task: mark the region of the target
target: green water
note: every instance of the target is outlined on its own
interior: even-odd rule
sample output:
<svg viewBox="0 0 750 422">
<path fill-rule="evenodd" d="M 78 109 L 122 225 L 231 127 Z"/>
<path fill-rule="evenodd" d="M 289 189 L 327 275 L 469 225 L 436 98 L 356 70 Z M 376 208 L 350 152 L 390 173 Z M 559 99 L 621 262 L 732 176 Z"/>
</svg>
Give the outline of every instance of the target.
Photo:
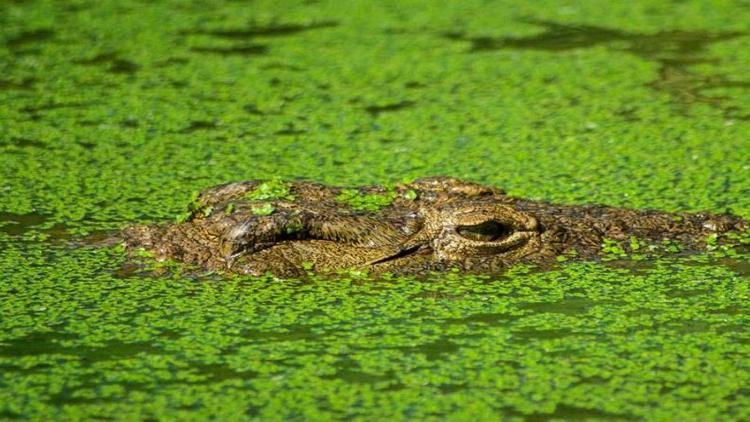
<svg viewBox="0 0 750 422">
<path fill-rule="evenodd" d="M 179 266 L 144 267 L 127 260 L 116 247 L 93 247 L 90 240 L 131 223 L 175 220 L 195 191 L 220 182 L 267 177 L 303 178 L 341 185 L 391 183 L 428 175 L 449 175 L 503 187 L 513 195 L 564 203 L 596 203 L 667 210 L 731 212 L 750 218 L 750 5 L 747 1 L 646 1 L 606 3 L 587 1 L 490 2 L 486 1 L 61 1 L 5 0 L 0 11 L 0 419 L 178 419 L 553 420 L 750 420 L 750 253 L 720 253 L 646 261 L 566 262 L 547 272 L 519 266 L 499 277 L 470 277 L 452 274 L 372 281 L 353 274 L 330 279 L 282 280 L 185 273 Z"/>
</svg>

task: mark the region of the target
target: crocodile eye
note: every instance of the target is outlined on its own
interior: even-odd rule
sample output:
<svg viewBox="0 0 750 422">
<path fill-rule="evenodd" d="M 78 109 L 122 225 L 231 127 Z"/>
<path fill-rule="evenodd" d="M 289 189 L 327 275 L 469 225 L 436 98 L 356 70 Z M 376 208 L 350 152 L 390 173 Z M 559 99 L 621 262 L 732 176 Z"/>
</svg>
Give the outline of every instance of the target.
<svg viewBox="0 0 750 422">
<path fill-rule="evenodd" d="M 513 232 L 512 228 L 496 221 L 491 220 L 475 225 L 466 225 L 458 226 L 457 230 L 458 234 L 467 239 L 476 241 L 493 242 L 508 236 Z"/>
</svg>

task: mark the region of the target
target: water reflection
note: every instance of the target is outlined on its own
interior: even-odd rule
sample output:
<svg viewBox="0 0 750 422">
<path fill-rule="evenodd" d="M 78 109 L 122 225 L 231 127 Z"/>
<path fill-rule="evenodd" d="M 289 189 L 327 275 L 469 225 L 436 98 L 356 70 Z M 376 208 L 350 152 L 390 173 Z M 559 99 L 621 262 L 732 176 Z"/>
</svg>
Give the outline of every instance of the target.
<svg viewBox="0 0 750 422">
<path fill-rule="evenodd" d="M 570 25 L 544 20 L 528 19 L 523 21 L 544 28 L 544 32 L 525 37 L 472 37 L 460 32 L 445 33 L 446 38 L 471 42 L 471 52 L 519 49 L 558 52 L 604 45 L 626 52 L 658 65 L 657 78 L 646 85 L 652 89 L 668 94 L 679 112 L 686 115 L 688 106 L 699 103 L 719 109 L 726 118 L 750 119 L 750 113 L 739 109 L 730 103 L 731 97 L 711 94 L 710 90 L 722 88 L 750 88 L 750 81 L 736 80 L 720 73 L 706 74 L 697 72 L 692 68 L 697 65 L 709 65 L 716 68 L 722 63 L 719 58 L 711 55 L 709 48 L 713 43 L 730 40 L 747 35 L 745 32 L 734 31 L 718 32 L 675 30 L 667 30 L 649 34 L 644 34 L 591 25 Z"/>
<path fill-rule="evenodd" d="M 227 47 L 217 47 L 195 46 L 190 50 L 199 53 L 211 53 L 224 56 L 237 55 L 255 56 L 267 54 L 269 49 L 267 45 L 251 42 L 258 37 L 282 37 L 295 35 L 304 32 L 312 30 L 334 27 L 339 23 L 332 21 L 325 21 L 306 25 L 294 24 L 276 24 L 268 26 L 260 26 L 253 24 L 245 28 L 223 29 L 199 29 L 182 31 L 180 35 L 201 35 L 231 41 L 239 42 L 241 43 Z"/>
</svg>

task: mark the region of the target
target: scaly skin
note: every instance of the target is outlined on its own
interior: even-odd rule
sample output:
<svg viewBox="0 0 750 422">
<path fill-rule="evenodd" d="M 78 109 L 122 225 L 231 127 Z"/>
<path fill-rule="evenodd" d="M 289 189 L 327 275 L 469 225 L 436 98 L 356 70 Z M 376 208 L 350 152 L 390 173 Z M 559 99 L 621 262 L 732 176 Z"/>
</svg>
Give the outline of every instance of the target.
<svg viewBox="0 0 750 422">
<path fill-rule="evenodd" d="M 187 222 L 163 226 L 134 226 L 123 231 L 127 249 L 145 248 L 159 259 L 172 259 L 198 265 L 213 270 L 257 275 L 269 272 L 279 276 L 297 276 L 308 270 L 326 272 L 348 268 L 356 268 L 375 273 L 413 274 L 457 268 L 469 272 L 498 272 L 516 262 L 543 264 L 554 262 L 562 254 L 583 259 L 594 259 L 602 255 L 602 243 L 607 239 L 625 244 L 633 237 L 646 244 L 660 244 L 665 240 L 678 243 L 687 251 L 702 251 L 710 234 L 749 230 L 748 222 L 736 216 L 701 213 L 671 213 L 647 210 L 633 210 L 596 205 L 576 206 L 557 205 L 511 197 L 499 189 L 446 177 L 432 177 L 397 186 L 394 202 L 377 211 L 358 211 L 337 199 L 343 189 L 309 182 L 290 183 L 287 199 L 250 200 L 246 197 L 264 182 L 250 181 L 219 186 L 203 191 Z M 387 194 L 387 190 L 379 186 L 359 187 L 360 194 Z M 252 209 L 264 205 L 274 206 L 271 215 L 259 215 Z"/>
</svg>

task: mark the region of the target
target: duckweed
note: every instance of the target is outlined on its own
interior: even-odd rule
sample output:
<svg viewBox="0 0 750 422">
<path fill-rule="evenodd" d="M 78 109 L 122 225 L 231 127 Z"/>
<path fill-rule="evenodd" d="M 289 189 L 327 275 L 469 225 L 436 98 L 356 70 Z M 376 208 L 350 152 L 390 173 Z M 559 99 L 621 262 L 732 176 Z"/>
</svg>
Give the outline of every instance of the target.
<svg viewBox="0 0 750 422">
<path fill-rule="evenodd" d="M 610 239 L 603 239 L 602 250 L 603 254 L 607 256 L 607 258 L 613 258 L 626 257 L 627 253 L 624 248 L 620 245 L 620 242 Z"/>
<path fill-rule="evenodd" d="M 292 201 L 294 197 L 290 192 L 291 184 L 280 179 L 274 179 L 260 183 L 254 190 L 253 190 L 246 195 L 247 198 L 251 200 L 261 200 L 280 199 Z"/>
<path fill-rule="evenodd" d="M 464 418 L 464 413 L 483 408 L 483 419 L 578 418 L 593 414 L 618 419 L 676 417 L 683 419 L 745 419 L 749 414 L 744 392 L 750 380 L 750 338 L 746 329 L 750 287 L 746 261 L 701 263 L 683 259 L 651 261 L 647 267 L 621 268 L 592 263 L 569 263 L 549 272 L 520 267 L 500 277 L 441 274 L 425 278 L 364 279 L 358 274 L 343 273 L 333 280 L 317 277 L 282 281 L 271 276 L 226 278 L 208 274 L 188 279 L 173 267 L 131 269 L 120 253 L 108 249 L 51 247 L 37 243 L 17 243 L 0 252 L 2 268 L 24 262 L 24 271 L 8 272 L 0 291 L 15 298 L 1 303 L 0 363 L 3 367 L 3 415 L 68 418 L 90 417 L 143 418 L 197 417 L 314 418 Z"/>
<path fill-rule="evenodd" d="M 254 215 L 264 216 L 272 214 L 275 210 L 275 206 L 271 203 L 266 202 L 252 207 L 251 210 Z"/>
<path fill-rule="evenodd" d="M 190 220 L 195 214 L 203 212 L 203 205 L 199 198 L 201 192 L 193 191 L 191 195 L 191 199 L 186 208 L 183 212 L 179 214 L 175 217 L 175 222 L 180 223 Z"/>
<path fill-rule="evenodd" d="M 381 209 L 391 204 L 398 195 L 395 191 L 390 191 L 383 193 L 379 193 L 365 194 L 356 189 L 343 189 L 336 199 L 347 204 L 352 208 L 356 210 L 363 210 L 376 212 Z"/>
<path fill-rule="evenodd" d="M 406 199 L 411 200 L 417 200 L 418 196 L 417 192 L 411 189 L 410 189 L 406 191 L 401 195 Z"/>
<path fill-rule="evenodd" d="M 252 179 L 267 180 L 250 194 L 254 201 L 294 200 L 283 180 L 302 178 L 334 185 L 390 184 L 427 175 L 449 175 L 499 186 L 513 195 L 564 203 L 595 203 L 666 210 L 731 212 L 750 218 L 750 117 L 748 28 L 750 9 L 738 2 L 636 0 L 632 2 L 559 1 L 368 2 L 257 0 L 252 2 L 88 1 L 25 0 L 0 3 L 0 420 L 178 419 L 261 420 L 750 420 L 750 234 L 707 240 L 712 252 L 684 257 L 658 257 L 662 245 L 645 245 L 637 239 L 609 245 L 618 258 L 602 262 L 573 262 L 562 257 L 555 268 L 514 267 L 501 275 L 437 274 L 422 278 L 385 276 L 377 280 L 349 271 L 327 278 L 230 277 L 148 259 L 130 258 L 101 240 L 130 224 L 162 223 L 204 211 L 200 203 L 183 210 L 190 193 L 221 183 Z M 367 197 L 351 191 L 344 199 L 374 210 L 395 199 L 392 193 Z"/>
</svg>

